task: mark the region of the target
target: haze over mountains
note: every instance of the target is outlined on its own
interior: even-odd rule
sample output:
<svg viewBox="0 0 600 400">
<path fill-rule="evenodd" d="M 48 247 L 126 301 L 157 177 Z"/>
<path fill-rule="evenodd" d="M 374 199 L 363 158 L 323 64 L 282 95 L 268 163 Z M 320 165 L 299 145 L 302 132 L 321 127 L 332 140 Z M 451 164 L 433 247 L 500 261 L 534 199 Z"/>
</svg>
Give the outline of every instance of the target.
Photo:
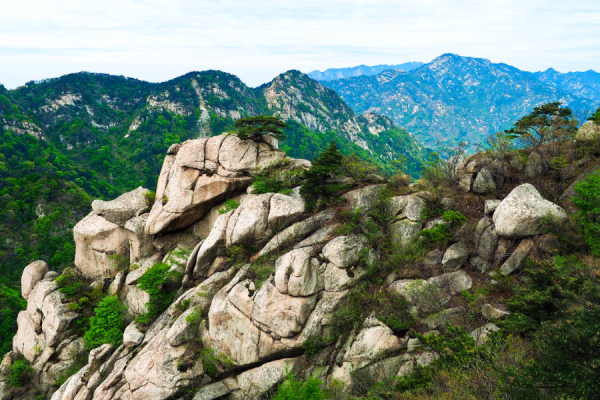
<svg viewBox="0 0 600 400">
<path fill-rule="evenodd" d="M 330 81 L 321 81 L 324 85 L 333 89 L 357 112 L 376 112 L 389 116 L 399 125 L 414 133 L 425 145 L 434 146 L 438 141 L 450 143 L 466 140 L 473 144 L 479 143 L 485 135 L 508 128 L 515 121 L 529 112 L 537 105 L 552 101 L 559 101 L 575 110 L 595 110 L 599 103 L 600 74 L 592 71 L 563 74 L 553 70 L 534 73 L 523 71 L 506 64 L 493 63 L 486 59 L 463 57 L 453 54 L 444 54 L 431 62 L 410 71 L 388 70 L 372 76 L 365 75 Z"/>
<path fill-rule="evenodd" d="M 410 71 L 420 67 L 425 64 L 421 62 L 409 62 L 395 65 L 389 65 L 385 64 L 373 66 L 360 65 L 355 67 L 345 68 L 331 68 L 324 71 L 320 71 L 316 70 L 306 74 L 313 79 L 321 81 L 328 81 L 359 76 L 368 76 L 375 75 L 387 70 L 397 70 Z"/>
</svg>

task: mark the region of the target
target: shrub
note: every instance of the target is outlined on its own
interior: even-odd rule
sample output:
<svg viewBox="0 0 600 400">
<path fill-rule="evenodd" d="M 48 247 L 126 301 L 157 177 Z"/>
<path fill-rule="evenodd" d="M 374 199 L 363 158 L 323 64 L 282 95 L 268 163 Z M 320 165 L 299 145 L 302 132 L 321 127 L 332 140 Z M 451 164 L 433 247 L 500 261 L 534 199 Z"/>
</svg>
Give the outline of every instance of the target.
<svg viewBox="0 0 600 400">
<path fill-rule="evenodd" d="M 433 185 L 441 185 L 443 184 L 453 186 L 458 185 L 459 177 L 457 173 L 457 167 L 464 158 L 467 153 L 467 142 L 460 142 L 457 146 L 453 147 L 443 146 L 438 146 L 438 151 L 430 154 L 427 161 L 427 166 L 422 172 L 422 176 Z"/>
<path fill-rule="evenodd" d="M 344 176 L 349 176 L 356 180 L 357 182 L 362 183 L 367 180 L 368 175 L 377 174 L 380 172 L 380 169 L 376 166 L 362 159 L 356 154 L 351 154 L 343 157 L 341 161 L 341 165 Z"/>
<path fill-rule="evenodd" d="M 68 298 L 74 297 L 77 293 L 81 292 L 82 287 L 82 283 L 81 278 L 76 272 L 73 268 L 66 268 L 61 275 L 56 278 L 55 281 L 59 288 L 59 292 L 63 294 Z"/>
<path fill-rule="evenodd" d="M 331 197 L 339 193 L 346 185 L 329 183 L 326 181 L 342 173 L 342 162 L 343 156 L 333 141 L 327 148 L 315 158 L 310 169 L 304 173 L 305 181 L 301 189 L 301 193 L 306 201 L 307 209 L 312 209 L 320 203 L 328 203 Z"/>
<path fill-rule="evenodd" d="M 148 312 L 140 315 L 136 318 L 136 322 L 143 324 L 148 324 L 157 317 L 160 313 L 166 309 L 173 299 L 176 290 L 179 285 L 181 278 L 181 274 L 175 271 L 169 271 L 170 267 L 167 263 L 157 263 L 152 266 L 142 275 L 138 281 L 138 287 L 147 292 L 150 296 L 150 300 L 145 304 Z"/>
<path fill-rule="evenodd" d="M 257 116 L 253 116 L 241 118 L 236 121 L 234 126 L 238 129 L 237 134 L 241 139 L 251 139 L 257 141 L 259 141 L 264 134 L 273 134 L 278 140 L 284 140 L 286 137 L 282 129 L 289 127 L 279 117 L 263 115 L 259 115 Z"/>
<path fill-rule="evenodd" d="M 296 380 L 295 375 L 290 370 L 285 379 L 279 387 L 273 399 L 276 400 L 320 400 L 328 398 L 321 387 L 323 385 L 322 381 L 316 377 L 311 375 L 304 381 Z"/>
<path fill-rule="evenodd" d="M 230 211 L 233 210 L 237 209 L 240 205 L 240 203 L 234 199 L 229 199 L 224 202 L 224 207 L 218 210 L 218 213 L 221 215 L 225 214 Z"/>
<path fill-rule="evenodd" d="M 452 235 L 447 225 L 443 224 L 436 224 L 431 228 L 427 229 L 423 229 L 419 234 L 419 240 L 421 240 L 423 244 L 433 243 L 446 245 L 451 239 Z"/>
<path fill-rule="evenodd" d="M 572 200 L 573 204 L 578 208 L 576 219 L 582 230 L 586 241 L 590 247 L 591 251 L 595 256 L 600 257 L 600 240 L 597 239 L 600 235 L 600 173 L 594 173 L 582 181 L 576 184 L 574 188 L 576 195 Z"/>
<path fill-rule="evenodd" d="M 448 222 L 449 222 L 453 225 L 460 225 L 467 221 L 467 218 L 461 213 L 457 211 L 449 210 L 445 210 L 442 216 L 443 221 Z"/>
<path fill-rule="evenodd" d="M 598 108 L 594 114 L 588 119 L 591 121 L 595 122 L 596 124 L 600 124 L 600 108 Z"/>
<path fill-rule="evenodd" d="M 282 193 L 287 194 L 294 188 L 300 185 L 304 174 L 303 170 L 296 169 L 290 170 L 285 168 L 289 165 L 289 160 L 284 160 L 284 161 L 271 165 L 263 170 L 255 176 L 252 186 L 253 189 L 252 194 L 277 193 Z"/>
<path fill-rule="evenodd" d="M 25 359 L 16 359 L 11 368 L 11 372 L 8 378 L 8 382 L 11 386 L 16 387 L 23 386 L 28 383 L 30 377 L 34 372 L 34 371 L 29 362 Z"/>
<path fill-rule="evenodd" d="M 144 193 L 145 202 L 147 207 L 152 207 L 154 204 L 156 200 L 156 194 L 154 191 L 150 190 L 149 190 Z"/>
<path fill-rule="evenodd" d="M 108 342 L 116 347 L 122 343 L 123 329 L 123 314 L 127 307 L 122 304 L 116 296 L 107 296 L 101 301 L 95 309 L 95 315 L 90 318 L 90 328 L 84 335 L 84 340 L 86 348 L 90 350 Z"/>
</svg>

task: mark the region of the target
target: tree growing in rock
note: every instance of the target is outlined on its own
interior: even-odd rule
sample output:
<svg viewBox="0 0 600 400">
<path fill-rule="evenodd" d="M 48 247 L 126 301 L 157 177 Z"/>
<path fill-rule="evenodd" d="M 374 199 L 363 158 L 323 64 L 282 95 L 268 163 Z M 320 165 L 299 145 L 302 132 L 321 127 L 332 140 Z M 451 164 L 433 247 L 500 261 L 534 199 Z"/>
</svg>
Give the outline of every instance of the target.
<svg viewBox="0 0 600 400">
<path fill-rule="evenodd" d="M 236 121 L 234 126 L 238 129 L 237 134 L 241 139 L 251 139 L 255 141 L 259 141 L 263 135 L 271 134 L 279 140 L 284 140 L 286 136 L 283 130 L 289 126 L 279 118 L 274 116 L 259 115 L 249 117 L 241 118 Z"/>
<path fill-rule="evenodd" d="M 577 130 L 577 120 L 573 118 L 573 114 L 570 108 L 562 107 L 560 102 L 552 102 L 535 107 L 533 111 L 516 122 L 513 128 L 506 130 L 506 133 L 523 142 L 525 146 L 536 148 L 550 143 L 563 142 L 573 137 Z"/>
</svg>

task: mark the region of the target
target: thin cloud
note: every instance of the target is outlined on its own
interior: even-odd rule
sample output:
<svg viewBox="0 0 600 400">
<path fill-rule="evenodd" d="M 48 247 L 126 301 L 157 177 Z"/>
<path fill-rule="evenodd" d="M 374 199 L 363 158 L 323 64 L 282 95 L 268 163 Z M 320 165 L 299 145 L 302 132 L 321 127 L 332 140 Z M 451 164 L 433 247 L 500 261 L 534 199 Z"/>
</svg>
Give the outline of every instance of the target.
<svg viewBox="0 0 600 400">
<path fill-rule="evenodd" d="M 248 84 L 256 86 L 289 69 L 311 70 L 360 65 L 394 64 L 410 61 L 428 61 L 447 52 L 490 59 L 494 62 L 504 62 L 526 70 L 543 70 L 550 67 L 563 71 L 600 69 L 600 3 L 593 1 L 552 2 L 545 0 L 462 0 L 449 2 L 445 0 L 367 0 L 243 1 L 239 0 L 211 1 L 107 0 L 100 2 L 84 2 L 77 0 L 26 0 L 0 3 L 0 14 L 5 16 L 0 29 L 0 82 L 11 88 L 33 80 L 84 70 L 120 74 L 153 81 L 167 80 L 191 70 L 220 69 L 237 75 Z"/>
</svg>

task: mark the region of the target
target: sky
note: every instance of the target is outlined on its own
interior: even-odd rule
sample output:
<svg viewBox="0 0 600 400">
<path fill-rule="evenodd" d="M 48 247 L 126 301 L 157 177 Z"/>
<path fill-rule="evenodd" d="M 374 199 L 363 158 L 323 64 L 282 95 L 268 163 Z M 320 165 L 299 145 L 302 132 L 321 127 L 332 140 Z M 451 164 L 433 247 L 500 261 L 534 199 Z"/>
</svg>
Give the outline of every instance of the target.
<svg viewBox="0 0 600 400">
<path fill-rule="evenodd" d="M 235 74 L 250 86 L 257 86 L 290 69 L 306 72 L 359 65 L 396 64 L 411 61 L 427 62 L 444 53 L 452 53 L 506 63 L 528 71 L 544 70 L 551 67 L 562 72 L 593 70 L 600 71 L 600 0 L 344 0 L 211 0 L 162 0 L 0 0 L 0 83 L 11 89 L 32 80 L 56 77 L 72 72 L 87 71 L 123 75 L 154 82 L 166 81 L 191 71 L 216 69 Z"/>
</svg>

